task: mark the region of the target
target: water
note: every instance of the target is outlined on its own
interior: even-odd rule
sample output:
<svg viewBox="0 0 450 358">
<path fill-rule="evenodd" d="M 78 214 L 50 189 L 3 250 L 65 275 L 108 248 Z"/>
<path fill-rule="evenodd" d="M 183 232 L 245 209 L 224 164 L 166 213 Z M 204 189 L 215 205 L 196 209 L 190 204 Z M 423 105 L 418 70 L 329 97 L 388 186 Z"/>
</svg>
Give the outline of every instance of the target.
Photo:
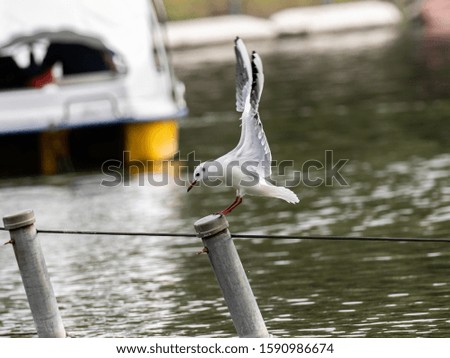
<svg viewBox="0 0 450 358">
<path fill-rule="evenodd" d="M 377 31 L 372 33 L 303 39 L 286 39 L 279 42 L 248 43 L 250 49 L 260 49 L 266 71 L 266 85 L 260 111 L 274 160 L 293 159 L 297 171 L 309 160 L 324 161 L 325 150 L 333 150 L 334 160 L 349 159 L 340 172 L 349 185 L 298 186 L 294 189 L 302 199 L 298 205 L 262 198 L 247 198 L 229 217 L 231 231 L 235 233 L 349 235 L 413 237 L 450 237 L 450 156 L 448 134 L 450 130 L 450 45 L 446 42 L 425 42 L 418 34 Z M 235 239 L 236 245 L 270 332 L 278 337 L 450 337 L 450 252 L 448 244 L 424 243 L 318 241 L 299 240 Z M 41 235 L 40 237 L 67 331 L 74 337 L 204 336 L 228 337 L 236 335 L 206 255 L 194 255 L 202 247 L 200 239 L 90 236 Z M 2 179 L 0 185 L 0 215 L 5 215 L 27 208 L 34 208 L 39 228 L 177 232 L 193 232 L 193 221 L 226 206 L 235 198 L 232 189 L 196 188 L 189 193 L 172 183 L 164 187 L 139 186 L 137 177 L 127 182 L 128 186 L 102 187 L 100 173 L 80 173 L 47 178 Z M 228 46 L 175 53 L 176 72 L 186 84 L 191 116 L 181 124 L 181 157 L 195 149 L 198 160 L 211 159 L 232 148 L 238 140 L 239 128 L 234 106 L 234 62 L 232 48 Z M 3 245 L 0 249 L 0 336 L 34 336 L 34 328 L 11 247 Z M 325 179 L 324 169 L 311 171 L 315 178 Z M 7 233 L 0 231 L 0 243 L 8 240 Z"/>
</svg>

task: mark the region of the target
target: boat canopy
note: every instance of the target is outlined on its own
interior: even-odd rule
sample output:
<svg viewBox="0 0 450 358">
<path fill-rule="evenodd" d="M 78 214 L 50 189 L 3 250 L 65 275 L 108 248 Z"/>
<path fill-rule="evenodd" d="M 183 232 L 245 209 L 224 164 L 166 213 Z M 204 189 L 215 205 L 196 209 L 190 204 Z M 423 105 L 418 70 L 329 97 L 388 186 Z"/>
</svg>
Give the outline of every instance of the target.
<svg viewBox="0 0 450 358">
<path fill-rule="evenodd" d="M 144 121 L 179 116 L 186 112 L 181 83 L 174 80 L 164 45 L 164 37 L 153 6 L 149 0 L 0 0 L 0 133 L 22 131 L 39 131 L 54 127 L 73 127 L 123 121 Z"/>
<path fill-rule="evenodd" d="M 131 1 L 117 0 L 41 0 L 37 1 L 29 0 L 0 0 L 0 49 L 5 49 L 16 43 L 31 42 L 44 37 L 53 40 L 69 42 L 82 39 L 88 45 L 99 47 L 105 46 L 115 52 L 123 54 L 130 62 L 136 58 L 149 61 L 148 46 L 151 42 L 149 23 L 151 16 L 147 0 L 135 0 Z"/>
</svg>

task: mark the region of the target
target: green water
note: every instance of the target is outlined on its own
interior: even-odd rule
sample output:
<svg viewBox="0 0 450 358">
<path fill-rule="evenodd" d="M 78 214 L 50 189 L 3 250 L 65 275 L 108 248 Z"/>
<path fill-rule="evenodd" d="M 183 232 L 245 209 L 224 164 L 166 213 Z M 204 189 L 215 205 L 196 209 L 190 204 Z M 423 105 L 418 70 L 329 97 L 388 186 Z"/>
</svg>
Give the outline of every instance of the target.
<svg viewBox="0 0 450 358">
<path fill-rule="evenodd" d="M 248 43 L 248 47 L 260 51 L 265 66 L 266 80 L 260 113 L 275 161 L 292 160 L 297 171 L 309 160 L 324 161 L 326 151 L 332 151 L 334 160 L 349 160 L 340 171 L 348 186 L 331 181 L 330 185 L 309 186 L 301 184 L 293 188 L 302 201 L 295 206 L 275 199 L 245 197 L 243 204 L 228 217 L 231 232 L 262 234 L 384 236 L 433 238 L 450 236 L 450 43 L 424 41 L 419 34 L 378 32 L 305 39 L 294 38 L 273 42 Z M 450 337 L 450 248 L 448 244 L 428 243 L 237 239 L 235 243 L 270 332 L 276 336 L 295 337 Z M 40 236 L 66 328 L 74 337 L 109 336 L 119 337 L 166 336 L 235 336 L 234 329 L 205 255 L 194 255 L 202 247 L 199 239 L 175 238 L 52 236 Z M 187 194 L 185 188 L 171 184 L 163 187 L 139 186 L 136 178 L 129 186 L 101 187 L 101 174 L 73 174 L 64 176 L 0 181 L 0 212 L 2 216 L 26 208 L 34 208 L 40 228 L 181 232 L 193 232 L 193 222 L 200 217 L 224 208 L 234 199 L 234 190 L 225 188 L 196 188 Z M 181 157 L 194 150 L 198 159 L 212 159 L 231 149 L 239 139 L 238 115 L 234 110 L 234 54 L 231 46 L 179 52 L 174 54 L 177 75 L 186 83 L 190 117 L 181 123 L 180 136 Z M 0 247 L 0 336 L 34 335 L 33 326 L 11 247 Z M 326 181 L 324 170 L 314 170 L 312 176 Z M 0 231 L 0 239 L 7 241 L 7 234 Z"/>
</svg>

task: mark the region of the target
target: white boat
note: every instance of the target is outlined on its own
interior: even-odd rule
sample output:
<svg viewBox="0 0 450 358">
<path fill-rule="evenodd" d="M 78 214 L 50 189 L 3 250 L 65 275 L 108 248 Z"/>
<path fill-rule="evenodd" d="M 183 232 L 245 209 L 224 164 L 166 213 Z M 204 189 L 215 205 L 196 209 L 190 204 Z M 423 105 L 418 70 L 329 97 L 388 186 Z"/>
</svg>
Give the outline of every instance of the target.
<svg viewBox="0 0 450 358">
<path fill-rule="evenodd" d="M 67 142 L 71 131 L 78 129 L 122 125 L 125 129 L 123 150 L 130 151 L 133 159 L 154 159 L 155 145 L 166 148 L 156 155 L 162 158 L 175 153 L 177 145 L 176 119 L 187 115 L 187 109 L 184 99 L 184 86 L 174 76 L 165 47 L 164 28 L 159 20 L 155 5 L 161 6 L 161 1 L 131 0 L 0 0 L 0 137 L 22 133 L 40 133 L 40 142 L 43 172 L 53 172 L 57 163 L 52 163 L 60 153 L 53 153 L 51 141 L 56 136 L 59 142 Z M 154 138 L 155 133 L 168 138 L 170 150 L 164 138 Z M 45 171 L 45 160 L 49 166 Z"/>
</svg>

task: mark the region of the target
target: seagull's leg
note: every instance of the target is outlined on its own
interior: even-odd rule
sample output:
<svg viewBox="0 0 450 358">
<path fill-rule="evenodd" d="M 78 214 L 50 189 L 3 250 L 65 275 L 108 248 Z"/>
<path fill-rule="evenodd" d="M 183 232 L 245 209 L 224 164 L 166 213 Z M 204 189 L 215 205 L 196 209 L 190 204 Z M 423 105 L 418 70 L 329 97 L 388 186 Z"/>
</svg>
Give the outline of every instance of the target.
<svg viewBox="0 0 450 358">
<path fill-rule="evenodd" d="M 237 196 L 235 200 L 225 209 L 216 213 L 217 214 L 221 214 L 226 215 L 234 208 L 236 203 L 237 203 L 239 197 Z"/>
<path fill-rule="evenodd" d="M 225 215 L 227 215 L 235 208 L 240 204 L 242 203 L 243 199 L 242 197 L 238 196 L 237 196 L 234 202 L 228 207 L 220 212 L 220 214 Z"/>
<path fill-rule="evenodd" d="M 235 208 L 242 203 L 243 199 L 242 197 L 238 197 L 238 199 L 234 206 L 228 210 L 227 214 L 231 212 Z"/>
</svg>

